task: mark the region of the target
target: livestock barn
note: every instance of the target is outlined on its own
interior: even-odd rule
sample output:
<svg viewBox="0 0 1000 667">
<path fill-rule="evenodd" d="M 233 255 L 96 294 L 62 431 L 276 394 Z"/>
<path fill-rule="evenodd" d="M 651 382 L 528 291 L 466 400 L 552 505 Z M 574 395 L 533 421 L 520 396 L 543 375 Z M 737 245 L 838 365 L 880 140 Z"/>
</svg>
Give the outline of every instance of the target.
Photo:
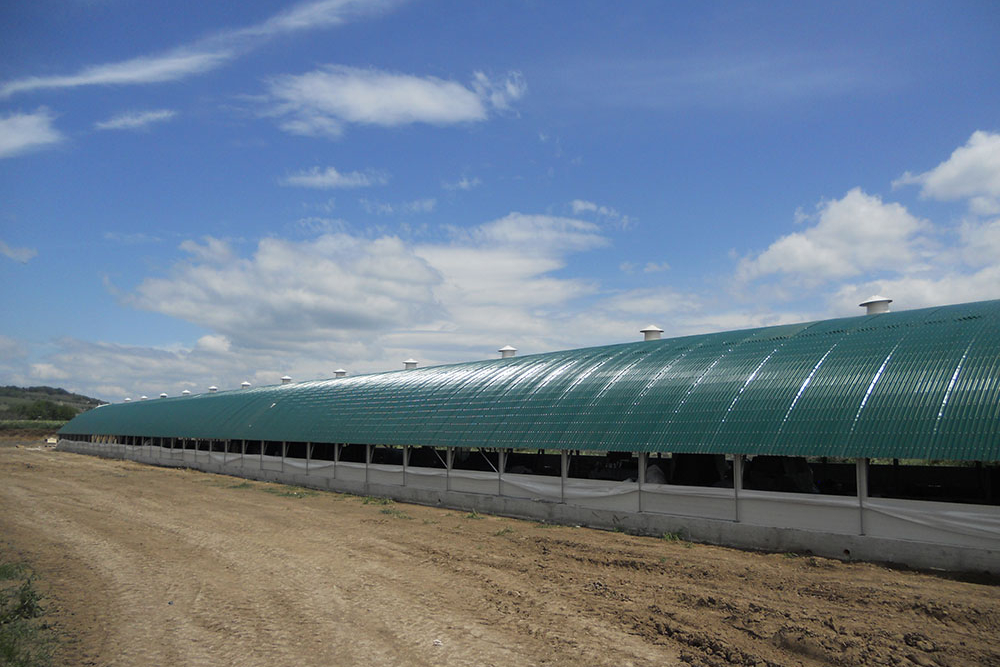
<svg viewBox="0 0 1000 667">
<path fill-rule="evenodd" d="M 358 376 L 225 391 L 104 406 L 79 415 L 60 431 L 60 449 L 267 480 L 541 520 L 657 534 L 678 532 L 688 539 L 736 546 L 1000 573 L 1000 300 L 665 339 L 651 326 L 646 341 L 517 357 L 506 347 L 501 359 L 419 368 Z M 868 309 L 886 311 L 878 299 Z"/>
</svg>

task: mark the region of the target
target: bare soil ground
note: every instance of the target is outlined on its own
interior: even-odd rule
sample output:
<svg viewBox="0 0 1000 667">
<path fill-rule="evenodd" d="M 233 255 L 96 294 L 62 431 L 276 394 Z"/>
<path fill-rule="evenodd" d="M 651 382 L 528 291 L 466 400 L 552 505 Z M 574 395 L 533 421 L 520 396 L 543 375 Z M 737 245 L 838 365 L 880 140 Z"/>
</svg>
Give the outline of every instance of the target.
<svg viewBox="0 0 1000 667">
<path fill-rule="evenodd" d="M 792 554 L 761 554 L 690 543 L 469 514 L 445 509 L 373 502 L 356 496 L 305 491 L 186 470 L 174 470 L 57 452 L 39 445 L 12 447 L 0 447 L 0 556 L 29 561 L 40 574 L 51 618 L 63 640 L 55 662 L 68 665 L 723 665 L 1000 665 L 1000 589 L 996 581 L 899 570 Z"/>
</svg>

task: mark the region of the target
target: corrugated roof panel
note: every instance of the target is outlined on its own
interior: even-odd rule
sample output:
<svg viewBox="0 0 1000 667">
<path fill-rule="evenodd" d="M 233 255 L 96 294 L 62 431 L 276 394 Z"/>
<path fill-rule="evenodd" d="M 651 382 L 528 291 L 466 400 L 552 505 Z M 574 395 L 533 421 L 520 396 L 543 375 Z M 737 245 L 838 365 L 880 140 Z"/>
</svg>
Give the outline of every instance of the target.
<svg viewBox="0 0 1000 667">
<path fill-rule="evenodd" d="M 1000 460 L 1000 301 L 986 302 L 660 340 L 301 383 L 106 406 L 80 415 L 62 429 L 61 433 L 356 443 L 574 449 Z"/>
</svg>

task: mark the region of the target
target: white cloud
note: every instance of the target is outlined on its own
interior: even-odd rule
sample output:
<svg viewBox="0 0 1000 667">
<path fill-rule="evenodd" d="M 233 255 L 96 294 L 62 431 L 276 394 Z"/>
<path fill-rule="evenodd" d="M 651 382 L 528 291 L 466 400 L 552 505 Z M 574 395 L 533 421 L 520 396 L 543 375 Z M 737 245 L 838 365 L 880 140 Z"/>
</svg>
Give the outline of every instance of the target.
<svg viewBox="0 0 1000 667">
<path fill-rule="evenodd" d="M 504 110 L 513 98 L 493 99 L 493 93 L 482 88 L 478 78 L 473 90 L 455 81 L 344 66 L 331 65 L 304 74 L 275 77 L 270 83 L 269 91 L 275 106 L 270 113 L 281 117 L 280 126 L 292 134 L 338 137 L 346 124 L 363 124 L 389 127 L 420 123 L 444 125 L 482 121 L 488 117 L 490 107 Z M 502 101 L 506 106 L 497 107 Z"/>
<path fill-rule="evenodd" d="M 669 263 L 665 262 L 647 262 L 642 271 L 647 274 L 668 271 L 670 267 Z"/>
<path fill-rule="evenodd" d="M 622 214 L 614 208 L 597 204 L 586 200 L 576 199 L 570 202 L 570 206 L 573 214 L 578 215 L 587 213 L 593 214 L 597 217 L 613 223 L 623 229 L 629 228 L 633 222 L 629 216 Z"/>
<path fill-rule="evenodd" d="M 455 182 L 442 182 L 443 189 L 451 191 L 461 190 L 466 191 L 474 189 L 482 184 L 482 180 L 477 177 L 470 178 L 463 175 L 462 178 Z"/>
<path fill-rule="evenodd" d="M 1000 262 L 995 262 L 978 270 L 968 271 L 959 266 L 923 274 L 911 275 L 889 280 L 873 280 L 842 285 L 831 299 L 830 306 L 833 313 L 851 315 L 862 314 L 857 305 L 872 294 L 882 294 L 894 300 L 893 307 L 909 309 L 1000 298 Z"/>
<path fill-rule="evenodd" d="M 281 185 L 305 187 L 320 189 L 344 189 L 365 187 L 385 184 L 388 179 L 385 174 L 370 172 L 365 173 L 356 171 L 343 173 L 337 171 L 333 166 L 323 169 L 316 167 L 290 175 L 281 180 Z"/>
<path fill-rule="evenodd" d="M 46 108 L 42 107 L 33 113 L 14 113 L 0 118 L 0 158 L 10 157 L 60 142 L 64 137 L 52 126 L 53 116 Z"/>
<path fill-rule="evenodd" d="M 436 206 L 436 198 L 425 198 L 404 203 L 404 211 L 412 213 L 428 213 L 433 211 Z"/>
<path fill-rule="evenodd" d="M 973 212 L 982 215 L 1000 213 L 1000 134 L 982 131 L 975 131 L 965 145 L 956 149 L 949 158 L 930 171 L 915 175 L 908 172 L 894 182 L 894 186 L 910 184 L 921 185 L 921 196 L 946 201 L 968 199 Z"/>
<path fill-rule="evenodd" d="M 161 237 L 154 236 L 144 233 L 122 233 L 121 232 L 104 232 L 103 237 L 106 240 L 129 245 L 149 243 L 158 243 L 162 241 Z"/>
<path fill-rule="evenodd" d="M 0 86 L 0 98 L 36 90 L 97 85 L 133 85 L 175 81 L 216 69 L 239 55 L 256 47 L 275 36 L 341 24 L 349 19 L 388 8 L 396 3 L 390 1 L 368 2 L 361 0 L 318 0 L 298 4 L 257 24 L 239 29 L 224 30 L 191 44 L 178 47 L 162 54 L 142 56 L 112 63 L 88 66 L 74 74 L 67 75 L 30 77 L 14 80 Z"/>
<path fill-rule="evenodd" d="M 140 129 L 152 124 L 170 120 L 176 116 L 176 111 L 164 109 L 139 112 L 129 112 L 95 124 L 95 128 L 103 130 L 121 130 Z"/>
<path fill-rule="evenodd" d="M 501 111 L 511 110 L 511 104 L 524 96 L 527 91 L 527 85 L 522 74 L 518 72 L 511 72 L 503 79 L 492 79 L 482 72 L 478 71 L 474 73 L 472 86 L 478 96 L 489 103 L 495 109 Z"/>
<path fill-rule="evenodd" d="M 196 345 L 196 349 L 218 354 L 229 353 L 231 344 L 229 340 L 226 336 L 218 335 L 205 335 L 198 339 Z"/>
<path fill-rule="evenodd" d="M 12 247 L 2 240 L 0 240 L 0 253 L 10 259 L 23 264 L 28 262 L 38 254 L 36 249 L 24 247 Z"/>
<path fill-rule="evenodd" d="M 853 277 L 872 270 L 897 271 L 913 270 L 924 259 L 922 250 L 929 245 L 929 239 L 921 234 L 930 230 L 930 223 L 912 216 L 900 203 L 883 203 L 880 197 L 867 194 L 855 187 L 841 199 L 823 202 L 819 207 L 817 224 L 803 231 L 786 235 L 771 244 L 769 248 L 754 257 L 745 258 L 740 262 L 737 273 L 741 281 L 754 280 L 768 275 L 781 274 L 812 284 L 834 279 Z"/>
<path fill-rule="evenodd" d="M 434 198 L 427 198 L 409 201 L 396 204 L 361 198 L 358 203 L 370 214 L 381 215 L 391 215 L 395 213 L 403 213 L 408 214 L 432 212 L 436 208 L 437 200 Z"/>
</svg>

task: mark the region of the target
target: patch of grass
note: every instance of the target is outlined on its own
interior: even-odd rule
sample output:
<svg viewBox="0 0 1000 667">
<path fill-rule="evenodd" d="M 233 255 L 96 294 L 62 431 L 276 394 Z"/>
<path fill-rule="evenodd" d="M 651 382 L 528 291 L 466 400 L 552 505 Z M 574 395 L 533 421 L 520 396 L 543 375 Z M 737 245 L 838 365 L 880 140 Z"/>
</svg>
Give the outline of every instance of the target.
<svg viewBox="0 0 1000 667">
<path fill-rule="evenodd" d="M 798 557 L 798 554 L 793 552 L 786 552 L 782 554 L 784 558 L 789 558 L 789 559 Z"/>
<path fill-rule="evenodd" d="M 4 583 L 0 584 L 0 664 L 15 667 L 42 667 L 50 664 L 52 650 L 54 642 L 50 627 L 42 620 L 45 610 L 41 604 L 42 596 L 34 587 L 35 577 L 25 565 L 18 563 L 2 563 L 0 567 L 0 578 Z"/>
<path fill-rule="evenodd" d="M 667 532 L 662 534 L 661 539 L 668 542 L 680 542 L 684 541 L 683 534 L 679 531 L 674 532 Z"/>
<path fill-rule="evenodd" d="M 301 487 L 287 486 L 281 486 L 279 487 L 262 487 L 261 490 L 271 494 L 283 497 L 303 498 L 317 495 L 317 492 L 311 489 Z"/>
<path fill-rule="evenodd" d="M 249 481 L 245 481 L 237 484 L 230 485 L 226 488 L 235 489 L 246 489 L 253 488 L 253 486 Z"/>
<path fill-rule="evenodd" d="M 501 529 L 495 532 L 493 536 L 498 536 L 498 537 L 514 533 L 513 529 L 508 526 Z"/>
<path fill-rule="evenodd" d="M 484 516 L 478 513 L 478 512 L 474 510 L 464 515 L 464 518 L 478 520 L 484 518 Z"/>
<path fill-rule="evenodd" d="M 534 525 L 539 528 L 554 528 L 558 526 L 558 524 L 552 524 L 543 521 L 539 522 L 534 522 Z"/>
<path fill-rule="evenodd" d="M 425 518 L 422 521 L 423 524 L 428 525 L 438 524 L 439 522 L 440 521 Z"/>
<path fill-rule="evenodd" d="M 362 499 L 362 503 L 368 505 L 391 505 L 395 503 L 391 498 L 370 496 L 364 496 Z"/>
<path fill-rule="evenodd" d="M 408 515 L 404 512 L 394 507 L 385 507 L 379 511 L 380 513 L 400 519 L 412 519 L 412 517 Z"/>
</svg>

